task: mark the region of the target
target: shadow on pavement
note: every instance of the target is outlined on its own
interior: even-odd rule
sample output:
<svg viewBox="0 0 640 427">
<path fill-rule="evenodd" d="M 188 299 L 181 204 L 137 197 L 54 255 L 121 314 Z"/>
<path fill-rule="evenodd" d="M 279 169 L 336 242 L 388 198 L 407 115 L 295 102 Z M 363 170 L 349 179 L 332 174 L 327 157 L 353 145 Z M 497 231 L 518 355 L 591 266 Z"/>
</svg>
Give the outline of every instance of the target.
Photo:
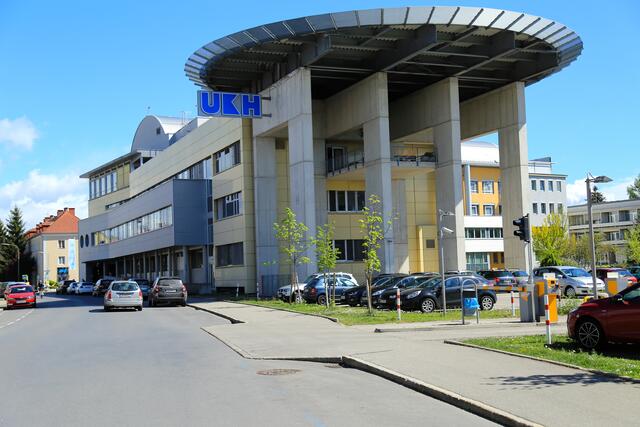
<svg viewBox="0 0 640 427">
<path fill-rule="evenodd" d="M 629 383 L 624 379 L 611 376 L 600 375 L 588 373 L 576 373 L 565 375 L 538 375 L 524 376 L 502 377 L 494 377 L 491 379 L 499 381 L 499 385 L 515 387 L 522 389 L 541 389 L 555 386 L 570 385 L 576 384 L 586 386 L 601 383 Z"/>
<path fill-rule="evenodd" d="M 91 307 L 102 306 L 103 300 L 101 297 L 96 297 L 80 295 L 63 295 L 49 294 L 43 298 L 37 297 L 37 310 L 44 309 L 64 308 L 71 307 L 83 307 L 81 306 Z"/>
</svg>

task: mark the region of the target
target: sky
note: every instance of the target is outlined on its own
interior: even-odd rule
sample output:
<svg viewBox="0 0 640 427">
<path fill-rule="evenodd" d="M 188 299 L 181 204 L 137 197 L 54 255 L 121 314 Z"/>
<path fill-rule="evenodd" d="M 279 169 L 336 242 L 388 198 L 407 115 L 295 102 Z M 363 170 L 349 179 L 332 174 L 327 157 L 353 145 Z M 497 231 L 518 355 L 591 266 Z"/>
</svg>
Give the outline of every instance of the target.
<svg viewBox="0 0 640 427">
<path fill-rule="evenodd" d="M 184 76 L 183 67 L 188 56 L 206 43 L 226 35 L 272 21 L 335 11 L 412 5 L 404 1 L 249 1 L 225 3 L 186 0 L 142 2 L 122 1 L 56 1 L 0 0 L 0 218 L 5 218 L 14 204 L 22 208 L 28 227 L 64 206 L 76 207 L 80 217 L 86 216 L 88 183 L 78 175 L 129 151 L 136 126 L 146 114 L 195 116 L 196 87 Z M 569 205 L 584 201 L 586 172 L 613 177 L 613 183 L 599 186 L 608 200 L 626 199 L 626 187 L 640 172 L 637 126 L 640 119 L 640 60 L 637 47 L 640 13 L 639 1 L 615 1 L 606 3 L 591 1 L 475 1 L 455 2 L 438 0 L 437 5 L 494 7 L 533 14 L 563 23 L 578 33 L 584 42 L 583 54 L 566 69 L 526 88 L 529 158 L 552 156 L 555 172 L 566 174 Z"/>
</svg>

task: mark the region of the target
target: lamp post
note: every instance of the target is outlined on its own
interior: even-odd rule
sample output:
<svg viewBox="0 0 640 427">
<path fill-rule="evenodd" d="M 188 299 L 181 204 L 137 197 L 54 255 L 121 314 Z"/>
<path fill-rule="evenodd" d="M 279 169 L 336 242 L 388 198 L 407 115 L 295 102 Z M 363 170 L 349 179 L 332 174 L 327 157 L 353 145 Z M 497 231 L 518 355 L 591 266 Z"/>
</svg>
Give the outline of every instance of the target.
<svg viewBox="0 0 640 427">
<path fill-rule="evenodd" d="M 439 231 L 438 235 L 439 239 L 440 259 L 440 265 L 441 287 L 443 306 L 443 315 L 446 315 L 446 298 L 445 277 L 444 254 L 443 241 L 444 233 L 452 234 L 454 231 L 446 227 L 444 227 L 443 222 L 444 217 L 448 216 L 452 216 L 456 215 L 453 212 L 445 211 L 438 209 L 439 217 Z"/>
<path fill-rule="evenodd" d="M 590 239 L 591 261 L 592 274 L 593 292 L 594 299 L 598 299 L 596 271 L 596 250 L 595 246 L 593 225 L 592 210 L 592 198 L 591 183 L 607 183 L 612 181 L 612 179 L 606 176 L 601 176 L 593 177 L 589 172 L 585 181 L 587 190 L 587 205 L 588 211 L 589 231 Z"/>
<path fill-rule="evenodd" d="M 0 246 L 4 246 L 15 247 L 16 251 L 17 265 L 17 276 L 18 276 L 16 280 L 21 280 L 20 273 L 20 248 L 16 245 L 13 243 L 0 243 Z"/>
</svg>

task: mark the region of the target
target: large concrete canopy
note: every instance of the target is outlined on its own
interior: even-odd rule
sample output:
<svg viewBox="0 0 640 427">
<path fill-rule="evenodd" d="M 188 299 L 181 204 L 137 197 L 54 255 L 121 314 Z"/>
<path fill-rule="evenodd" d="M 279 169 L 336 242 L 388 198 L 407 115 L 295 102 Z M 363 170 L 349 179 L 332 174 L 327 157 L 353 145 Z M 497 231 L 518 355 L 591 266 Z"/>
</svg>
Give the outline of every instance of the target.
<svg viewBox="0 0 640 427">
<path fill-rule="evenodd" d="M 198 86 L 227 91 L 256 92 L 261 91 L 299 67 L 311 68 L 313 98 L 320 99 L 330 96 L 376 72 L 385 71 L 388 75 L 389 98 L 395 99 L 448 77 L 458 77 L 461 100 L 469 99 L 515 81 L 531 84 L 565 67 L 580 55 L 583 45 L 579 36 L 565 25 L 548 19 L 517 12 L 477 7 L 441 7 L 435 6 L 374 9 L 322 14 L 276 22 L 241 31 L 216 40 L 200 48 L 190 56 L 185 66 L 185 74 Z"/>
</svg>

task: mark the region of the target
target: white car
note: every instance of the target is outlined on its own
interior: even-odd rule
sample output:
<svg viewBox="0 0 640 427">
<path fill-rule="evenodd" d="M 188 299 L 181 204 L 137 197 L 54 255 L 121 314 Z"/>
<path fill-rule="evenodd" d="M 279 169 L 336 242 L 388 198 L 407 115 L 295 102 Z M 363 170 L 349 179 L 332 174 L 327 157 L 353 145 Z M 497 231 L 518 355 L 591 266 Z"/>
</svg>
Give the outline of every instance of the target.
<svg viewBox="0 0 640 427">
<path fill-rule="evenodd" d="M 104 296 L 104 311 L 110 311 L 115 308 L 134 308 L 139 311 L 142 311 L 143 307 L 143 296 L 142 291 L 137 283 L 133 281 L 113 281 L 109 286 Z"/>
<path fill-rule="evenodd" d="M 78 288 L 78 283 L 76 282 L 70 283 L 67 289 L 67 294 L 76 294 L 77 286 Z"/>
<path fill-rule="evenodd" d="M 79 282 L 76 287 L 75 292 L 77 295 L 90 294 L 94 291 L 93 290 L 94 284 L 90 282 Z"/>
<path fill-rule="evenodd" d="M 296 294 L 296 300 L 300 302 L 302 301 L 302 294 L 306 285 L 311 282 L 311 280 L 315 278 L 323 275 L 323 273 L 314 273 L 306 278 L 303 283 L 294 284 L 294 291 Z M 291 284 L 279 287 L 276 293 L 276 297 L 288 303 L 291 292 Z M 357 285 L 357 281 L 351 273 L 339 272 L 335 273 L 331 272 L 326 274 L 331 275 L 335 274 L 339 278 L 345 278 L 350 280 Z"/>
</svg>

